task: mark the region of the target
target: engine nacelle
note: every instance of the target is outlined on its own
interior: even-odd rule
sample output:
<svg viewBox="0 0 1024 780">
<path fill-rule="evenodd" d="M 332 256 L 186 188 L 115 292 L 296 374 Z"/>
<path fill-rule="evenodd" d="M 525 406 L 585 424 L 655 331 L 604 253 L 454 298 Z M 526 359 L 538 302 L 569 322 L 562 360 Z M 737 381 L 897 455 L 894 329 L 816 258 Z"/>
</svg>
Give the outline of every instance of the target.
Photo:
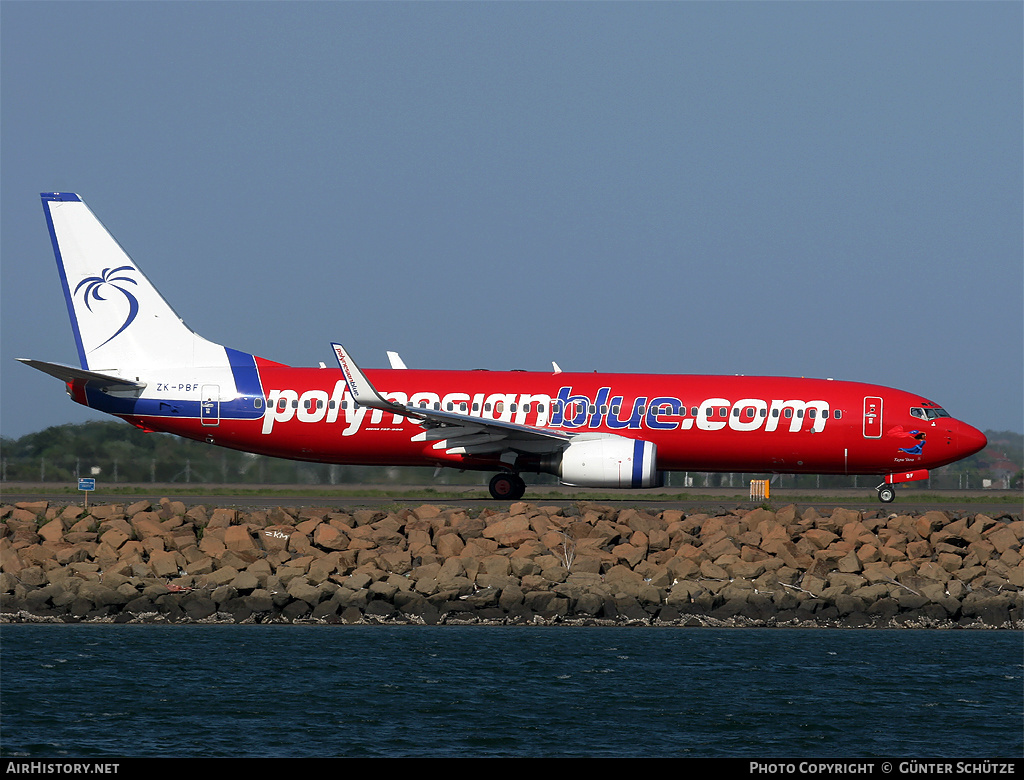
<svg viewBox="0 0 1024 780">
<path fill-rule="evenodd" d="M 561 453 L 544 459 L 541 470 L 555 474 L 562 483 L 573 486 L 613 488 L 643 488 L 658 487 L 663 484 L 663 474 L 657 471 L 656 445 L 650 442 L 611 435 L 602 435 L 591 437 L 576 437 Z"/>
</svg>

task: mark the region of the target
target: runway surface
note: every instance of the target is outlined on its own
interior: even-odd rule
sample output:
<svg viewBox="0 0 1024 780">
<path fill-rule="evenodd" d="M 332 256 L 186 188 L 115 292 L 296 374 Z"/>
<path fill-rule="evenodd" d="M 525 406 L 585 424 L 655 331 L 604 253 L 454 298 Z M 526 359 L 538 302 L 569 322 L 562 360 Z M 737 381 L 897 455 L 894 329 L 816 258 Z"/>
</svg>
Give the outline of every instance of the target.
<svg viewBox="0 0 1024 780">
<path fill-rule="evenodd" d="M 898 492 L 895 502 L 883 504 L 877 498 L 873 489 L 773 490 L 768 501 L 753 500 L 735 488 L 702 488 L 687 495 L 679 491 L 654 490 L 642 493 L 630 492 L 617 497 L 601 492 L 546 485 L 528 491 L 521 501 L 541 505 L 569 506 L 584 503 L 598 503 L 619 508 L 642 507 L 656 511 L 679 509 L 692 512 L 755 507 L 764 504 L 774 508 L 795 504 L 800 507 L 814 507 L 820 512 L 829 512 L 836 507 L 889 513 L 920 512 L 935 509 L 943 511 L 981 513 L 992 516 L 1019 515 L 1022 511 L 1022 494 L 1018 491 L 988 490 L 967 491 L 951 490 L 916 491 L 908 489 Z M 254 509 L 282 506 L 325 506 L 348 510 L 359 508 L 414 506 L 432 504 L 472 509 L 508 507 L 509 503 L 486 498 L 486 489 L 478 486 L 339 486 L 334 494 L 318 487 L 284 485 L 268 487 L 263 494 L 250 493 L 252 486 L 210 486 L 206 489 L 178 484 L 156 484 L 117 488 L 117 492 L 99 490 L 89 493 L 88 502 L 92 506 L 148 500 L 157 503 L 162 497 L 182 501 L 185 505 L 226 506 Z M 44 500 L 59 504 L 84 504 L 84 493 L 54 490 L 54 485 L 7 483 L 0 492 L 0 501 L 5 504 Z"/>
</svg>

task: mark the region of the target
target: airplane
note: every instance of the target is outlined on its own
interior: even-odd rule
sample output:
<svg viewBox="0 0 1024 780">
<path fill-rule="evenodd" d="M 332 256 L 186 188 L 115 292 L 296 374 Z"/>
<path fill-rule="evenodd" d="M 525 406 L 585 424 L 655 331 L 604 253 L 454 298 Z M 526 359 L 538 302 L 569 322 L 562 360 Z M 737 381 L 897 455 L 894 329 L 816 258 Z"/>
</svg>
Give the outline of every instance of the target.
<svg viewBox="0 0 1024 780">
<path fill-rule="evenodd" d="M 31 359 L 18 360 L 63 381 L 73 401 L 123 419 L 145 431 L 160 431 L 252 453 L 312 462 L 399 466 L 439 466 L 495 472 L 488 487 L 493 499 L 518 500 L 527 489 L 523 474 L 552 473 L 565 485 L 589 488 L 643 489 L 662 486 L 669 471 L 876 475 L 883 481 L 875 488 L 882 503 L 894 501 L 896 484 L 926 479 L 930 470 L 969 456 L 987 446 L 984 434 L 918 394 L 860 382 L 788 377 L 568 373 L 552 362 L 552 372 L 410 369 L 396 353 L 389 353 L 390 369 L 361 369 L 343 345 L 331 344 L 339 368 L 289 366 L 206 340 L 185 324 L 76 193 L 40 194 L 78 353 L 79 367 Z"/>
</svg>

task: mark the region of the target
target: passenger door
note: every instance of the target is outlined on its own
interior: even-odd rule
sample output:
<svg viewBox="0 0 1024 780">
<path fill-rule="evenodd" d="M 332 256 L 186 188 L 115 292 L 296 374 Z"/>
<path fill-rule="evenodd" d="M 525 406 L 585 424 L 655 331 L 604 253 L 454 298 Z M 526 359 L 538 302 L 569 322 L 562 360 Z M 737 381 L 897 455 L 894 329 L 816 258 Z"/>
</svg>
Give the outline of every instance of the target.
<svg viewBox="0 0 1024 780">
<path fill-rule="evenodd" d="M 863 434 L 864 438 L 875 439 L 880 438 L 882 434 L 882 417 L 883 399 L 880 397 L 873 397 L 869 396 L 864 398 L 863 425 Z"/>
</svg>

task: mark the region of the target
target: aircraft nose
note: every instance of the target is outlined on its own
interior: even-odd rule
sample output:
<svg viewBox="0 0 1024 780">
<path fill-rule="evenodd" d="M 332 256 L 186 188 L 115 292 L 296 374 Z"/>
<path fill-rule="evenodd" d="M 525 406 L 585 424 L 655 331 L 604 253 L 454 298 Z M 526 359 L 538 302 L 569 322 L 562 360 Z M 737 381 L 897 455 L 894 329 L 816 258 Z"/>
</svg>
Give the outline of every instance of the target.
<svg viewBox="0 0 1024 780">
<path fill-rule="evenodd" d="M 961 423 L 958 433 L 958 442 L 959 448 L 963 454 L 962 457 L 966 457 L 981 450 L 987 446 L 987 438 L 982 432 L 971 426 L 965 423 Z"/>
</svg>

